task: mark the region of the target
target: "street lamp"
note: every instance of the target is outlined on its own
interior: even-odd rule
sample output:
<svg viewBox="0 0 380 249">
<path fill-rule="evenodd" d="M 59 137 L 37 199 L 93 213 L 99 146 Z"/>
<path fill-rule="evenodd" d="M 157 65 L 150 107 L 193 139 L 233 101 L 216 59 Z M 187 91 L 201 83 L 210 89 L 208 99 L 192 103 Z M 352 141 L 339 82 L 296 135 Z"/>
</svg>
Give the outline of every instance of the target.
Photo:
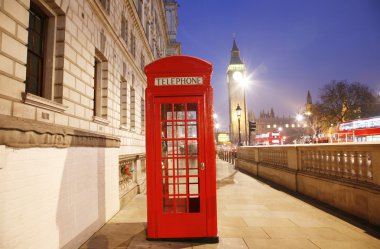
<svg viewBox="0 0 380 249">
<path fill-rule="evenodd" d="M 238 120 L 238 130 L 239 136 L 238 145 L 240 146 L 242 145 L 241 141 L 241 137 L 240 124 L 241 110 L 242 110 L 239 104 L 238 103 L 236 110 L 236 112 Z"/>
<path fill-rule="evenodd" d="M 246 86 L 247 88 L 249 79 L 240 71 L 235 71 L 233 74 L 233 79 L 237 82 L 239 83 L 243 90 L 243 99 L 244 117 L 244 133 L 245 137 L 244 138 L 245 142 L 249 143 L 247 135 L 248 135 L 247 128 L 248 124 L 247 123 L 247 115 L 246 96 Z"/>
<path fill-rule="evenodd" d="M 217 119 L 218 115 L 215 113 L 213 113 L 213 120 L 215 131 L 215 140 L 217 144 L 218 142 L 218 136 L 217 138 L 218 134 L 218 130 L 220 126 L 218 122 L 217 123 Z"/>
<path fill-rule="evenodd" d="M 215 132 L 216 142 L 218 143 L 219 142 L 218 139 L 218 132 L 219 134 L 218 130 L 220 126 L 219 122 L 218 124 L 217 122 L 215 125 Z"/>
</svg>

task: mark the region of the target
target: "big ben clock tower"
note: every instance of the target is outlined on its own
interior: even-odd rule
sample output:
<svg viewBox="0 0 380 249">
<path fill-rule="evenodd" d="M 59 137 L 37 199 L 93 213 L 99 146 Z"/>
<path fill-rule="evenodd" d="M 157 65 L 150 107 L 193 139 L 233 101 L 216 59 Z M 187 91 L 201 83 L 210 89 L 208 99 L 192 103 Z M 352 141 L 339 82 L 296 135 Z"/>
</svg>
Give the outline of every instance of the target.
<svg viewBox="0 0 380 249">
<path fill-rule="evenodd" d="M 227 81 L 229 94 L 229 98 L 230 134 L 230 139 L 233 144 L 239 144 L 239 125 L 240 127 L 240 140 L 241 144 L 248 144 L 248 125 L 247 108 L 245 94 L 244 84 L 245 72 L 245 66 L 240 57 L 240 52 L 236 44 L 235 38 L 234 38 L 231 52 L 231 56 L 229 65 L 227 71 Z M 240 124 L 238 123 L 240 118 Z M 240 111 L 236 111 L 240 109 Z"/>
</svg>

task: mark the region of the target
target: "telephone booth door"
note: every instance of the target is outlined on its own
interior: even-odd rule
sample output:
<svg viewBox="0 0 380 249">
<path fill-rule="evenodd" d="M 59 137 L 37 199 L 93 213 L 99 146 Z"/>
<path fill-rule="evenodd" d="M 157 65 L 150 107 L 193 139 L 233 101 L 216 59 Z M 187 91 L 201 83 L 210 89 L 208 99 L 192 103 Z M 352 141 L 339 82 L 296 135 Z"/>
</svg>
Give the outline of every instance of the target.
<svg viewBox="0 0 380 249">
<path fill-rule="evenodd" d="M 161 163 L 161 171 L 157 176 L 156 183 L 158 183 L 156 189 L 159 202 L 158 223 L 160 225 L 157 229 L 159 237 L 171 237 L 175 234 L 185 234 L 189 237 L 205 237 L 207 233 L 206 228 L 207 217 L 206 216 L 205 193 L 205 152 L 203 118 L 203 107 L 204 105 L 202 97 L 195 97 L 177 98 L 158 98 L 155 104 L 155 109 L 160 111 L 160 115 L 156 115 L 156 125 L 155 129 L 160 131 L 156 136 L 156 144 L 160 144 L 161 150 L 157 150 L 157 161 Z"/>
</svg>

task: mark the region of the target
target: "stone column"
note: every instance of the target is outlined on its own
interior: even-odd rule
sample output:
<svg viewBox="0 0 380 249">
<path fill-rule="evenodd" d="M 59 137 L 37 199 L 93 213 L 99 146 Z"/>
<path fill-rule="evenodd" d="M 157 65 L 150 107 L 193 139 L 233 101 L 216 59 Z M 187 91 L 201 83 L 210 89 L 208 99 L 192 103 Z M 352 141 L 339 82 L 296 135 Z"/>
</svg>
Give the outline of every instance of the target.
<svg viewBox="0 0 380 249">
<path fill-rule="evenodd" d="M 371 163 L 372 171 L 373 183 L 379 186 L 380 186 L 380 151 L 378 150 L 377 150 L 372 151 L 372 158 Z M 378 148 L 377 145 L 376 147 Z"/>
<path fill-rule="evenodd" d="M 298 149 L 295 145 L 294 147 L 289 147 L 287 150 L 288 168 L 298 171 L 299 170 L 300 156 L 301 155 L 297 155 L 301 152 L 298 153 Z"/>
</svg>

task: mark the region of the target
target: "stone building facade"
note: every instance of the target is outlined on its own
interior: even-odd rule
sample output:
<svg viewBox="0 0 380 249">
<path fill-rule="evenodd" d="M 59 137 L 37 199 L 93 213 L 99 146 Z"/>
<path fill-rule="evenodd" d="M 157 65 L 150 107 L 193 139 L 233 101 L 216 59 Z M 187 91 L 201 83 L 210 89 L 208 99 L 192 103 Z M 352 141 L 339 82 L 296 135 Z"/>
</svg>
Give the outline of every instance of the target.
<svg viewBox="0 0 380 249">
<path fill-rule="evenodd" d="M 0 215 L 1 219 L 0 234 L 0 248 L 76 248 L 84 242 L 120 209 L 121 205 L 139 191 L 144 191 L 145 181 L 145 97 L 146 79 L 143 69 L 145 65 L 159 58 L 180 53 L 181 48 L 175 37 L 178 25 L 177 12 L 178 5 L 176 1 L 148 0 L 0 0 Z"/>
</svg>

